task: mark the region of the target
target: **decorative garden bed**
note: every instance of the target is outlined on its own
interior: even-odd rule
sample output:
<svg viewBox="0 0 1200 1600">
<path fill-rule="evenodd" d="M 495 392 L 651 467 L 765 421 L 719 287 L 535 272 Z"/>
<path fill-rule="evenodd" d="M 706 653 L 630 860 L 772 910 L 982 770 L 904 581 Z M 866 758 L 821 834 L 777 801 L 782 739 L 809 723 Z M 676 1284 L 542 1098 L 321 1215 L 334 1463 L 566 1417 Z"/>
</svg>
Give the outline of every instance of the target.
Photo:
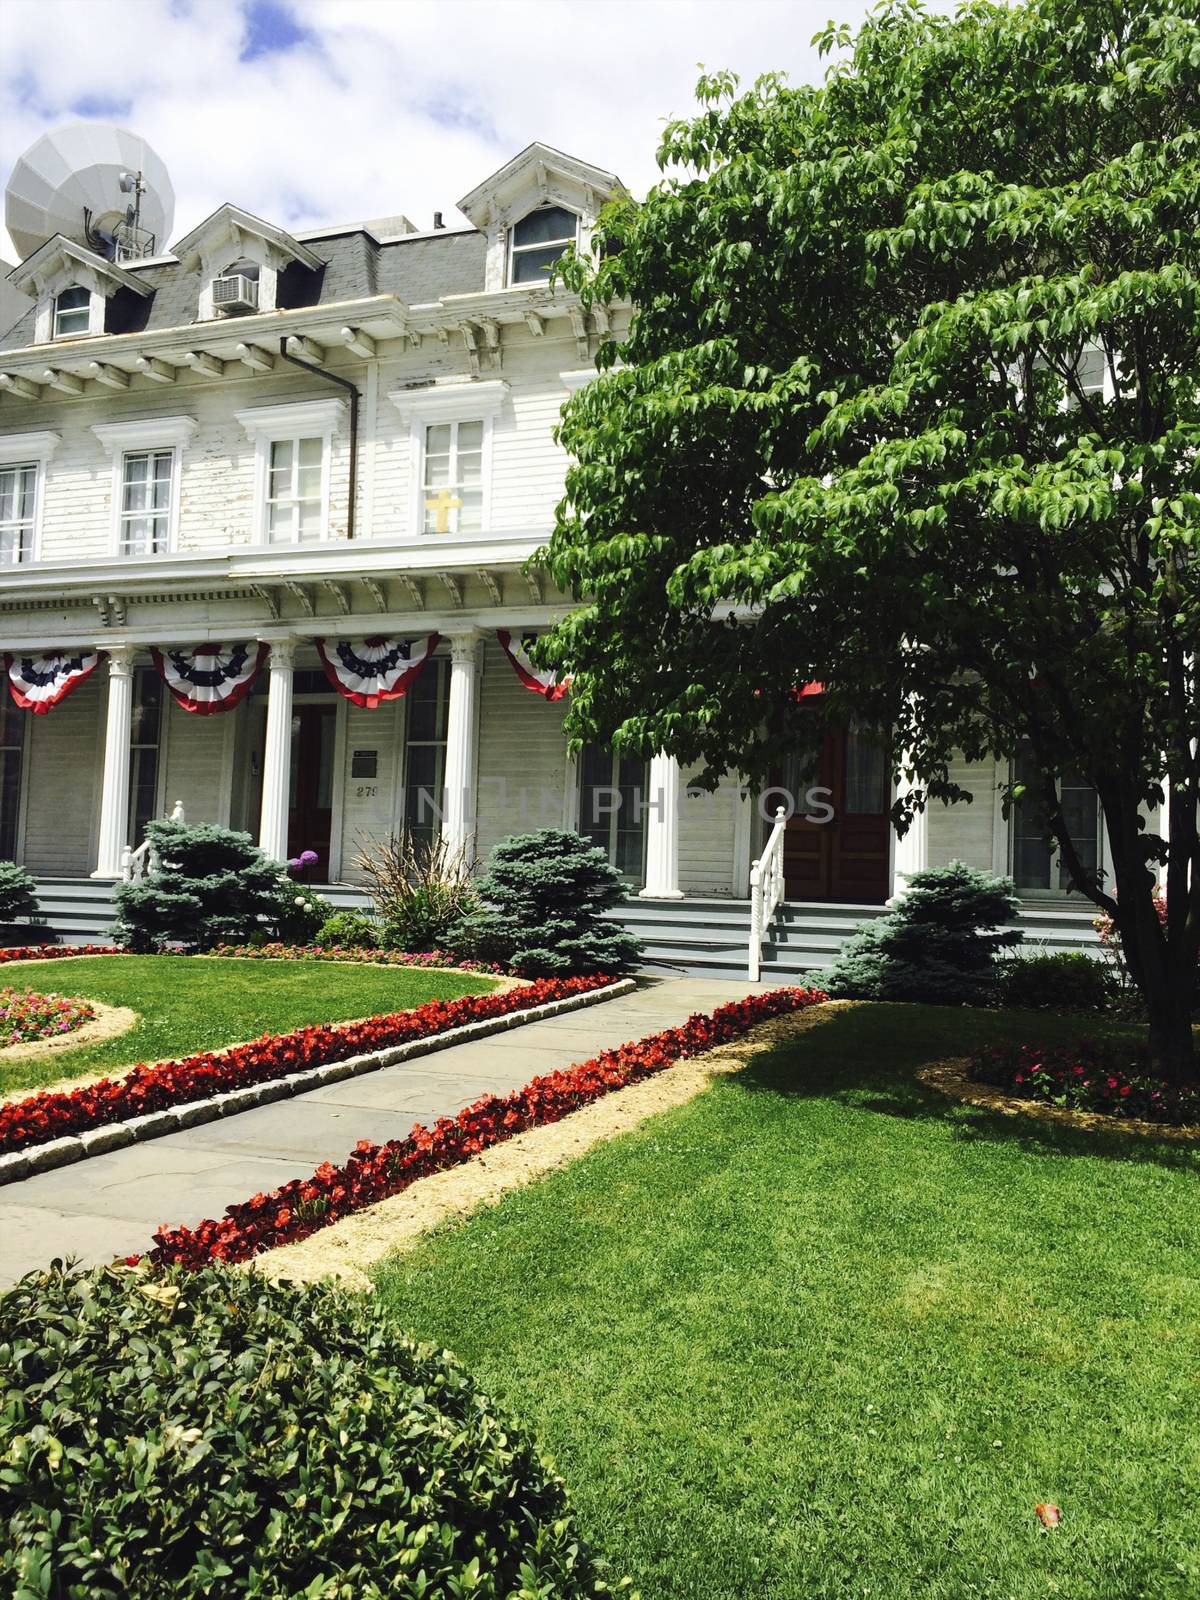
<svg viewBox="0 0 1200 1600">
<path fill-rule="evenodd" d="M 1075 1046 L 1026 1044 L 999 1047 L 976 1053 L 970 1060 L 968 1077 L 974 1082 L 991 1086 L 1012 1097 L 1063 1110 L 1093 1114 L 1115 1119 L 1133 1119 L 1175 1127 L 1200 1125 L 1200 1089 L 1169 1084 L 1150 1075 L 1148 1052 L 1142 1047 L 1085 1039 Z"/>
<path fill-rule="evenodd" d="M 458 957 L 448 951 L 409 952 L 368 946 L 336 946 L 327 948 L 313 945 L 297 945 L 275 942 L 263 945 L 219 945 L 207 953 L 215 957 L 268 960 L 313 960 L 460 971 L 488 976 L 503 975 L 504 970 L 498 963 L 477 961 Z"/>
<path fill-rule="evenodd" d="M 534 1079 L 523 1088 L 507 1096 L 486 1095 L 451 1118 L 440 1118 L 431 1129 L 417 1126 L 408 1137 L 379 1146 L 361 1140 L 344 1166 L 325 1162 L 307 1179 L 297 1180 L 229 1207 L 222 1218 L 205 1220 L 195 1227 L 163 1228 L 156 1233 L 152 1261 L 196 1267 L 219 1261 L 242 1262 L 264 1251 L 304 1237 L 356 1211 L 400 1192 L 418 1179 L 459 1164 L 530 1128 L 552 1123 L 618 1089 L 643 1080 L 681 1060 L 737 1038 L 760 1021 L 826 1001 L 821 990 L 775 989 L 691 1017 L 683 1024 L 602 1053 L 587 1062 Z"/>
<path fill-rule="evenodd" d="M 105 1078 L 69 1091 L 36 1093 L 0 1105 L 0 1159 L 67 1137 L 279 1080 L 358 1057 L 409 1045 L 471 1024 L 506 1018 L 612 987 L 614 979 L 597 976 L 541 980 L 516 988 L 447 1001 L 435 1000 L 413 1009 L 347 1023 L 315 1025 L 219 1051 L 205 1052 L 181 1059 L 138 1065 L 119 1079 Z"/>
<path fill-rule="evenodd" d="M 123 947 L 108 945 L 85 945 L 79 946 L 57 945 L 35 945 L 0 948 L 0 965 L 29 960 L 49 960 L 102 955 L 124 955 L 128 953 Z"/>
<path fill-rule="evenodd" d="M 87 1001 L 39 991 L 24 991 L 5 986 L 0 989 L 0 1049 L 6 1050 L 32 1044 L 54 1042 L 77 1031 L 96 1017 L 96 1010 Z"/>
</svg>

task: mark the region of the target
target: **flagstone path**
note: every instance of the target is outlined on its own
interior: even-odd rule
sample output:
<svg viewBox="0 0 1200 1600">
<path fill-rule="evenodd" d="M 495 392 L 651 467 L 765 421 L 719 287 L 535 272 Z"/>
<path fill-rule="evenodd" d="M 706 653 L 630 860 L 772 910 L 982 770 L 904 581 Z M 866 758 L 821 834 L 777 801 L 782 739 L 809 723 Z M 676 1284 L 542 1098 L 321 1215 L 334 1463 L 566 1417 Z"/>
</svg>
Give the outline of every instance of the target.
<svg viewBox="0 0 1200 1600">
<path fill-rule="evenodd" d="M 344 1161 L 360 1138 L 380 1143 L 407 1135 L 415 1122 L 428 1124 L 489 1093 L 508 1094 L 537 1076 L 678 1023 L 754 991 L 747 982 L 680 977 L 642 979 L 636 991 L 578 1011 L 539 1021 L 303 1094 L 34 1176 L 0 1188 L 0 1287 L 56 1258 L 72 1256 L 89 1265 L 148 1249 L 157 1226 L 186 1224 L 221 1215 L 227 1205 L 312 1172 L 324 1160 Z"/>
</svg>

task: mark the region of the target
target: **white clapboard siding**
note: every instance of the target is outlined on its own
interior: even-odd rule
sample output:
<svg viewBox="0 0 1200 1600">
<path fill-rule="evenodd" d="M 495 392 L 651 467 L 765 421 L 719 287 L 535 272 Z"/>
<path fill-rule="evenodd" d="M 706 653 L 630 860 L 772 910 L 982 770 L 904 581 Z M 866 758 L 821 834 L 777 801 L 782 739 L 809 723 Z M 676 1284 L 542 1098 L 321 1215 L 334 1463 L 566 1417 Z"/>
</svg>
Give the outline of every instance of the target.
<svg viewBox="0 0 1200 1600">
<path fill-rule="evenodd" d="M 687 782 L 695 770 L 681 775 L 681 809 L 679 829 L 679 887 L 684 893 L 706 896 L 727 896 L 731 894 L 734 880 L 734 836 L 738 786 L 734 780 L 725 778 L 716 791 L 686 794 Z"/>
<path fill-rule="evenodd" d="M 960 758 L 950 765 L 950 778 L 973 794 L 973 801 L 952 806 L 935 804 L 930 807 L 928 825 L 928 859 L 931 866 L 943 865 L 952 860 L 960 860 L 973 867 L 990 872 L 994 867 L 994 826 L 997 777 L 994 761 L 970 762 Z M 1005 852 L 1000 840 L 1002 858 Z"/>
<path fill-rule="evenodd" d="M 160 789 L 163 809 L 168 815 L 177 801 L 182 803 L 187 822 L 228 824 L 230 815 L 230 761 L 232 754 L 230 743 L 234 734 L 232 718 L 237 716 L 239 707 L 227 712 L 203 715 L 186 712 L 167 694 L 163 717 L 164 783 Z"/>
<path fill-rule="evenodd" d="M 565 702 L 550 703 L 521 684 L 509 661 L 491 633 L 485 640 L 480 695 L 476 853 L 484 861 L 493 846 L 508 835 L 547 826 L 561 828 L 564 823 L 564 793 L 567 769 L 566 741 L 562 731 Z"/>
<path fill-rule="evenodd" d="M 50 712 L 35 716 L 30 713 L 31 726 L 27 750 L 28 770 L 24 806 L 24 865 L 35 874 L 46 876 L 86 876 L 95 866 L 93 841 L 103 753 L 103 665 L 90 678 Z"/>
</svg>

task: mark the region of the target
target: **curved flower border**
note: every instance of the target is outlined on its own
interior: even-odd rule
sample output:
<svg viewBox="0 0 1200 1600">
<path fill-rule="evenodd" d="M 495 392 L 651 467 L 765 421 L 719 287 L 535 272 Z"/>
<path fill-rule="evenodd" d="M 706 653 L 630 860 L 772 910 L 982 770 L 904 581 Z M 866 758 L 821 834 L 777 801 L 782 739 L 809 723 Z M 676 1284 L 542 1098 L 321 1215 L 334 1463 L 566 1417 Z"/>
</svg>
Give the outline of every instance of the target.
<svg viewBox="0 0 1200 1600">
<path fill-rule="evenodd" d="M 38 945 L 0 948 L 0 964 L 31 960 L 48 960 L 101 955 L 125 955 L 130 953 L 121 947 L 113 945 L 89 945 L 78 946 Z"/>
<path fill-rule="evenodd" d="M 614 1091 L 647 1078 L 685 1058 L 695 1056 L 739 1037 L 760 1021 L 824 1002 L 829 997 L 819 990 L 777 989 L 689 1017 L 684 1024 L 604 1052 L 584 1063 L 537 1078 L 508 1096 L 486 1095 L 451 1118 L 440 1118 L 431 1129 L 418 1124 L 407 1137 L 380 1145 L 361 1140 L 343 1167 L 325 1161 L 308 1179 L 294 1180 L 275 1190 L 229 1206 L 221 1218 L 204 1220 L 195 1227 L 161 1228 L 154 1235 L 153 1263 L 199 1267 L 214 1262 L 239 1262 L 312 1233 L 404 1189 L 417 1180 L 459 1164 L 528 1129 L 554 1122 Z"/>
<path fill-rule="evenodd" d="M 467 1024 L 504 1016 L 607 986 L 615 980 L 604 975 L 562 979 L 541 979 L 518 988 L 452 1000 L 433 1000 L 413 1009 L 341 1024 L 317 1024 L 231 1048 L 153 1064 L 139 1064 L 120 1079 L 105 1078 L 69 1091 L 37 1093 L 0 1105 L 0 1156 L 109 1124 L 121 1122 L 368 1053 L 424 1039 Z"/>
</svg>

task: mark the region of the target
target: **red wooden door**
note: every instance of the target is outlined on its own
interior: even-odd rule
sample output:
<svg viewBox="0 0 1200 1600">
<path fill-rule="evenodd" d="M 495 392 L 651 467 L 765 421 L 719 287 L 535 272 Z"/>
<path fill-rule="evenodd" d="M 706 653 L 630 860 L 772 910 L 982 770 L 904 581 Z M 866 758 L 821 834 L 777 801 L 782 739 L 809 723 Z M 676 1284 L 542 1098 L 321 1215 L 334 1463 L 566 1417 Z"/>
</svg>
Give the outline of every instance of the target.
<svg viewBox="0 0 1200 1600">
<path fill-rule="evenodd" d="M 890 785 L 886 752 L 863 732 L 843 728 L 830 730 L 823 739 L 815 770 L 790 787 L 796 792 L 796 812 L 788 821 L 784 842 L 785 893 L 788 899 L 881 905 L 888 896 L 890 884 Z"/>
<path fill-rule="evenodd" d="M 305 850 L 316 851 L 319 863 L 304 876 L 310 881 L 329 882 L 330 845 L 332 829 L 332 796 L 336 704 L 309 703 L 296 706 L 293 710 L 291 780 L 288 828 L 288 854 L 294 858 Z"/>
</svg>

